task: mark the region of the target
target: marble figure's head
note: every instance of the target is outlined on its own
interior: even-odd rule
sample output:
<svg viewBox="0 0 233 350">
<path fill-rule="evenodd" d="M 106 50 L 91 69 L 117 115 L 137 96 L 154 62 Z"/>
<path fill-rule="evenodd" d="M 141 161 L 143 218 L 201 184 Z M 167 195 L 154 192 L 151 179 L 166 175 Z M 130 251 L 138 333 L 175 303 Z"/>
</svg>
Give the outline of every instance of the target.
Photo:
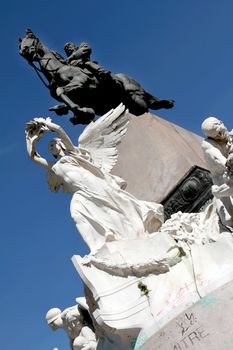
<svg viewBox="0 0 233 350">
<path fill-rule="evenodd" d="M 204 134 L 208 137 L 213 139 L 217 141 L 227 141 L 229 137 L 229 134 L 226 127 L 225 126 L 222 121 L 221 121 L 215 117 L 207 117 L 203 122 L 201 126 L 201 128 Z"/>
<path fill-rule="evenodd" d="M 61 318 L 61 310 L 58 308 L 51 308 L 47 313 L 45 318 L 48 324 L 52 330 L 57 330 L 57 329 L 62 327 L 63 323 L 62 319 Z"/>
<path fill-rule="evenodd" d="M 50 142 L 48 146 L 48 149 L 51 154 L 56 158 L 60 157 L 65 155 L 66 148 L 64 144 L 61 140 L 60 138 L 53 138 Z"/>
</svg>

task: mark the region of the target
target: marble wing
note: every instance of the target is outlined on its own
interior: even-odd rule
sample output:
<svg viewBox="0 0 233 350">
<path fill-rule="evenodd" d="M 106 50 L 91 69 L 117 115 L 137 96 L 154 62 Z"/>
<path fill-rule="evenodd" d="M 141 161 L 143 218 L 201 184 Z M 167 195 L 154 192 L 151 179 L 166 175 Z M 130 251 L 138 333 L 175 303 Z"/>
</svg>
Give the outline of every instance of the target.
<svg viewBox="0 0 233 350">
<path fill-rule="evenodd" d="M 122 103 L 119 106 L 111 110 L 96 121 L 91 123 L 85 128 L 83 132 L 78 139 L 79 147 L 84 149 L 90 152 L 93 163 L 103 171 L 106 172 L 110 172 L 114 165 L 117 161 L 117 150 L 116 146 L 121 140 L 121 139 L 125 134 L 127 129 L 127 125 L 129 121 L 128 116 L 128 111 Z"/>
</svg>

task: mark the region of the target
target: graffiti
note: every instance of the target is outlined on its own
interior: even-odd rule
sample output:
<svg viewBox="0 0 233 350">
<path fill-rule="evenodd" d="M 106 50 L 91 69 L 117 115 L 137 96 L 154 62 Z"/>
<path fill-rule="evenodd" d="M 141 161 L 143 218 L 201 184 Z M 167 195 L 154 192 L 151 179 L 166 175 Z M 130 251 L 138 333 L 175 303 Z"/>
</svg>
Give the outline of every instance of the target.
<svg viewBox="0 0 233 350">
<path fill-rule="evenodd" d="M 165 331 L 164 330 L 160 332 L 159 337 L 164 337 L 165 335 Z"/>
<path fill-rule="evenodd" d="M 200 300 L 200 305 L 201 303 L 202 307 L 207 308 L 212 305 L 216 304 L 218 302 L 218 298 L 212 294 L 210 294 L 204 297 Z"/>
<path fill-rule="evenodd" d="M 197 322 L 197 318 L 195 317 L 194 313 L 185 313 L 184 317 L 180 318 L 176 323 L 179 328 L 181 328 L 182 337 L 188 330 L 189 330 L 191 326 L 192 326 Z"/>
<path fill-rule="evenodd" d="M 205 308 L 210 307 L 208 306 L 215 305 L 218 301 L 218 297 L 217 299 L 216 295 L 212 294 L 208 294 L 210 295 L 207 295 L 203 298 L 200 300 L 201 307 L 202 306 Z"/>
<path fill-rule="evenodd" d="M 202 274 L 197 274 L 196 277 L 196 281 L 194 280 L 189 283 L 184 282 L 183 286 L 182 284 L 179 289 L 175 290 L 174 292 L 170 294 L 168 299 L 164 301 L 165 305 L 156 315 L 157 316 L 158 316 L 164 312 L 165 312 L 170 308 L 174 308 L 183 300 L 186 295 L 192 292 L 196 292 L 196 284 L 200 285 L 198 286 L 203 286 L 207 281 L 203 279 L 203 278 Z"/>
<path fill-rule="evenodd" d="M 173 350 L 185 350 L 191 348 L 202 341 L 202 340 L 208 336 L 209 336 L 209 332 L 208 334 L 201 326 L 197 328 L 189 333 L 173 346 Z"/>
<path fill-rule="evenodd" d="M 186 312 L 184 315 L 179 318 L 176 322 L 178 329 L 180 329 L 182 338 L 173 346 L 173 350 L 185 350 L 190 348 L 196 345 L 209 335 L 200 324 L 198 326 L 198 320 L 194 313 L 195 312 Z"/>
</svg>

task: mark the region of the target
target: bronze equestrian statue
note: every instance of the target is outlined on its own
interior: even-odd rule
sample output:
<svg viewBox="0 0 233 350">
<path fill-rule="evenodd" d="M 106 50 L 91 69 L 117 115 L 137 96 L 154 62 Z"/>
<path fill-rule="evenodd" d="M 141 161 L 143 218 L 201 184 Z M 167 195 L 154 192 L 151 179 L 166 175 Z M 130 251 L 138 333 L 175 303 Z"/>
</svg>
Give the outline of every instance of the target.
<svg viewBox="0 0 233 350">
<path fill-rule="evenodd" d="M 58 53 L 49 49 L 44 45 L 39 40 L 30 29 L 27 29 L 25 37 L 20 39 L 19 52 L 36 71 L 40 78 L 48 88 L 52 97 L 63 103 L 49 109 L 60 115 L 67 114 L 70 110 L 75 115 L 70 119 L 73 124 L 87 124 L 94 119 L 95 114 L 102 115 L 118 105 L 122 102 L 129 110 L 133 115 L 140 115 L 148 111 L 148 109 L 173 108 L 174 100 L 161 100 L 145 91 L 139 83 L 130 77 L 124 74 L 113 74 L 105 69 L 96 62 L 90 60 L 91 49 L 90 45 L 86 43 L 82 43 L 78 46 L 72 43 L 67 43 L 64 48 L 68 57 L 65 59 Z M 38 61 L 39 67 L 33 63 Z"/>
</svg>

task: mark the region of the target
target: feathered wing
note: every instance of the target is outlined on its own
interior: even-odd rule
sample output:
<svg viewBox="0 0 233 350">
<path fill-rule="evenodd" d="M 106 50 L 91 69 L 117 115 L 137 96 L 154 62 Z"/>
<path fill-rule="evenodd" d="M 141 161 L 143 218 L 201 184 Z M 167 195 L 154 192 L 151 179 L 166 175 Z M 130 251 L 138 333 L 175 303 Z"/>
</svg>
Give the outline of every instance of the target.
<svg viewBox="0 0 233 350">
<path fill-rule="evenodd" d="M 125 106 L 121 103 L 119 106 L 111 110 L 96 121 L 91 123 L 85 128 L 83 132 L 80 136 L 78 141 L 79 143 L 79 147 L 84 149 L 90 152 L 93 163 L 102 170 L 106 172 L 110 172 L 114 165 L 117 161 L 117 155 L 118 157 L 116 146 L 121 140 L 121 139 L 125 134 L 127 130 L 127 125 L 129 121 L 128 116 L 128 110 L 125 110 Z"/>
</svg>

